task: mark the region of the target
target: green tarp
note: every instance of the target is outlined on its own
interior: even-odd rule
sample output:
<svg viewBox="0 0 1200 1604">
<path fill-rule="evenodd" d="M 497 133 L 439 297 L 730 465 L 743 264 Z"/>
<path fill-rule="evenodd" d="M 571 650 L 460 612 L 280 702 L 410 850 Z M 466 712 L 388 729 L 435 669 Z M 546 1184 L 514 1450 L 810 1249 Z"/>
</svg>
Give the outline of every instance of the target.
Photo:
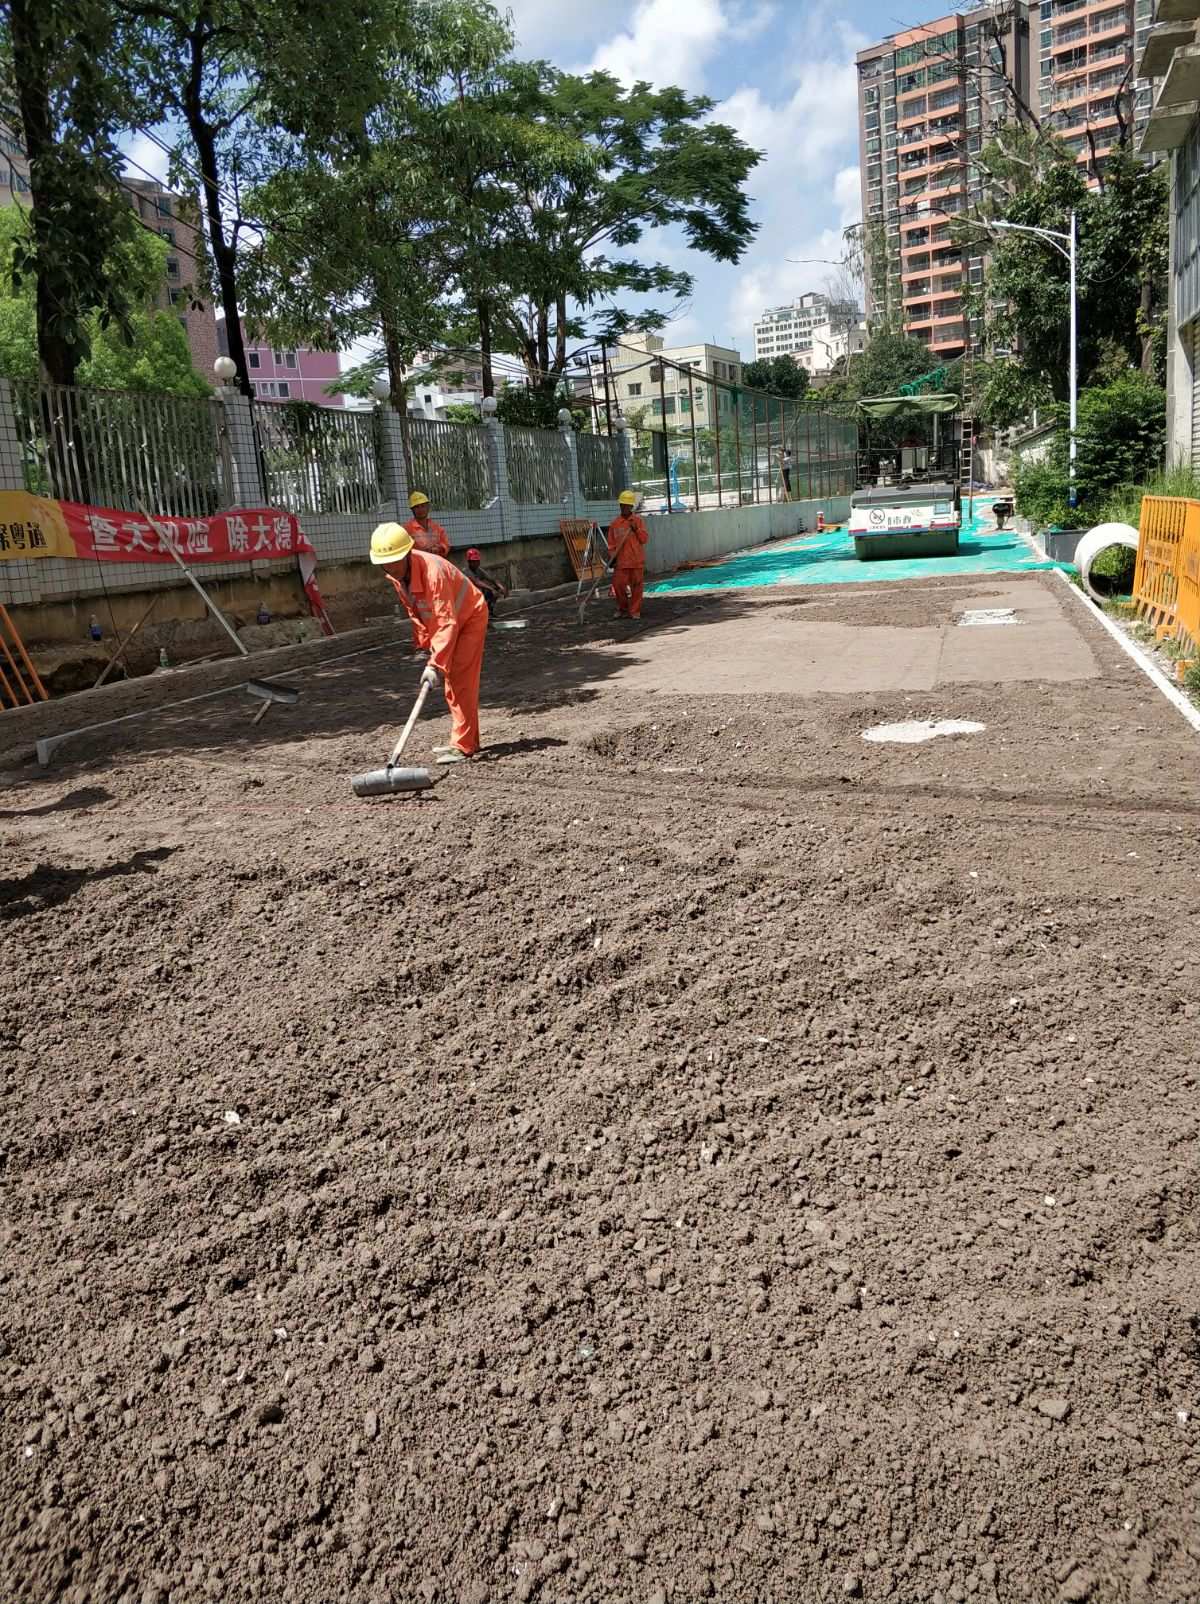
<svg viewBox="0 0 1200 1604">
<path fill-rule="evenodd" d="M 888 418 L 914 413 L 943 415 L 957 412 L 961 406 L 960 396 L 950 393 L 910 396 L 893 396 L 860 398 L 856 404 L 859 412 L 875 418 Z"/>
</svg>

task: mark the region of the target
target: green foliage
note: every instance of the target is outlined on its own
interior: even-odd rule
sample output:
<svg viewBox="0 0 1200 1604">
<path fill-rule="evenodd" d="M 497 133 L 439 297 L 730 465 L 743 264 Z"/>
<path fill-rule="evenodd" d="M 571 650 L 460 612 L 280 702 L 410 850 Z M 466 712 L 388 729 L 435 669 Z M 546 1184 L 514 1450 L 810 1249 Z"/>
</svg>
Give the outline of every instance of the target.
<svg viewBox="0 0 1200 1604">
<path fill-rule="evenodd" d="M 1185 463 L 1151 474 L 1143 482 L 1116 486 L 1100 503 L 1097 521 L 1124 522 L 1136 528 L 1140 526 L 1141 503 L 1143 496 L 1162 496 L 1189 499 L 1200 499 L 1200 472 Z"/>
<path fill-rule="evenodd" d="M 504 389 L 497 397 L 497 418 L 503 423 L 550 430 L 559 428 L 557 413 L 564 406 L 570 409 L 572 416 L 572 427 L 577 432 L 588 431 L 591 426 L 590 409 L 579 405 L 569 391 L 548 392 L 543 388 L 536 389 L 513 385 Z"/>
<path fill-rule="evenodd" d="M 141 300 L 129 281 L 110 271 L 116 250 L 134 237 L 139 227 L 119 182 L 124 160 L 116 144 L 119 132 L 141 116 L 142 106 L 128 69 L 128 25 L 119 9 L 103 0 L 9 0 L 0 33 L 0 111 L 25 148 L 30 164 L 30 208 L 24 228 L 9 235 L 6 268 L 16 288 L 30 290 L 40 362 L 50 379 L 71 384 L 98 330 L 114 325 L 128 337 Z"/>
<path fill-rule="evenodd" d="M 477 406 L 467 403 L 448 403 L 444 409 L 445 421 L 469 424 L 478 424 L 480 420 L 480 414 Z"/>
<path fill-rule="evenodd" d="M 1011 428 L 1030 416 L 1035 409 L 1049 405 L 1052 397 L 1049 387 L 1029 372 L 1019 361 L 1000 359 L 976 364 L 976 387 L 978 414 L 981 420 L 999 429 Z"/>
<path fill-rule="evenodd" d="M 1166 430 L 1166 400 L 1164 390 L 1140 374 L 1127 374 L 1107 385 L 1086 390 L 1080 395 L 1077 437 L 1077 506 L 1073 511 L 1068 505 L 1068 436 L 1063 409 L 1058 407 L 1059 425 L 1047 460 L 1018 469 L 1014 487 L 1019 511 L 1040 526 L 1087 527 L 1109 517 L 1107 509 L 1140 500 L 1140 493 L 1129 488 L 1141 486 L 1161 472 Z"/>
<path fill-rule="evenodd" d="M 1091 189 L 1072 153 L 1051 136 L 1008 128 L 979 158 L 988 180 L 986 195 L 973 216 L 957 224 L 954 236 L 959 243 L 989 241 L 990 260 L 984 282 L 964 296 L 968 314 L 982 320 L 987 348 L 1018 351 L 1017 362 L 1031 397 L 1047 391 L 1060 400 L 1067 397 L 1069 366 L 1069 265 L 1053 241 L 1015 232 L 988 232 L 992 219 L 1068 234 L 1072 209 L 1077 218 L 1079 314 L 1079 385 L 1103 386 L 1122 368 L 1136 368 L 1162 381 L 1168 262 L 1167 168 L 1147 166 L 1128 153 L 1118 151 L 1106 160 L 1101 188 Z M 1012 380 L 1000 380 L 991 422 L 1010 418 L 1021 397 Z"/>
<path fill-rule="evenodd" d="M 79 357 L 73 381 L 83 386 L 185 395 L 211 394 L 207 381 L 195 371 L 185 331 L 173 314 L 146 306 L 163 285 L 168 247 L 159 237 L 140 229 L 116 245 L 102 267 L 109 283 L 128 305 L 143 308 L 127 315 L 120 326 L 104 320 L 102 308 L 81 309 L 79 324 L 88 355 Z M 9 378 L 34 379 L 39 372 L 34 285 L 13 273 L 13 256 L 28 225 L 28 215 L 18 207 L 0 208 L 0 371 Z"/>
<path fill-rule="evenodd" d="M 881 333 L 874 338 L 863 353 L 853 359 L 850 368 L 850 388 L 853 398 L 897 395 L 902 385 L 920 378 L 936 365 L 923 343 L 902 333 Z M 955 364 L 947 369 L 945 384 L 949 391 L 961 387 L 961 373 Z"/>
<path fill-rule="evenodd" d="M 809 373 L 790 355 L 782 355 L 774 358 L 745 363 L 742 369 L 742 381 L 746 387 L 762 391 L 773 396 L 794 399 L 803 398 L 809 387 Z"/>
</svg>

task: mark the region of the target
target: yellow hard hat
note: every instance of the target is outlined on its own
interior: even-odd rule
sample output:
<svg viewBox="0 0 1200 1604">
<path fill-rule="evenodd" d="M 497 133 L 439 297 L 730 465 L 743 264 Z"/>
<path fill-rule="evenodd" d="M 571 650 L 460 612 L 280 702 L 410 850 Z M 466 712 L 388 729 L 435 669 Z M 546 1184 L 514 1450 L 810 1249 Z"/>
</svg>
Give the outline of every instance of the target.
<svg viewBox="0 0 1200 1604">
<path fill-rule="evenodd" d="M 413 538 L 404 527 L 395 522 L 385 522 L 376 527 L 371 537 L 370 560 L 372 564 L 381 565 L 402 560 L 412 551 L 414 543 Z"/>
<path fill-rule="evenodd" d="M 628 489 L 621 492 L 618 497 L 618 503 L 622 506 L 635 506 L 638 498 L 636 493 Z"/>
<path fill-rule="evenodd" d="M 409 498 L 409 503 L 410 509 L 415 509 L 419 506 L 429 504 L 429 497 L 423 491 L 414 490 Z"/>
</svg>

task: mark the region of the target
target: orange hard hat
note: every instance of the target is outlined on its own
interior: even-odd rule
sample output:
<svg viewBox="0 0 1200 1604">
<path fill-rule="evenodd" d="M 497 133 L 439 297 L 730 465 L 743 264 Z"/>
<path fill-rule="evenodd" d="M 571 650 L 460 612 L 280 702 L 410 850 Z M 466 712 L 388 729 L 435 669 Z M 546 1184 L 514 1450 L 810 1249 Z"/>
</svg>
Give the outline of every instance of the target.
<svg viewBox="0 0 1200 1604">
<path fill-rule="evenodd" d="M 481 560 L 481 552 L 476 548 L 469 548 L 465 556 L 469 562 L 477 562 Z"/>
</svg>

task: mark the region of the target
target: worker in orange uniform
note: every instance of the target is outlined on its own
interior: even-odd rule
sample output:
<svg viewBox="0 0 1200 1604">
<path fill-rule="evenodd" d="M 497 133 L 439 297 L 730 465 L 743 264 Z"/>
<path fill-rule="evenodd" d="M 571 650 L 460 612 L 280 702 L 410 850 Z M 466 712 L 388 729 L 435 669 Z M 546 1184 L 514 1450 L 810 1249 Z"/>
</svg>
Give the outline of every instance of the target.
<svg viewBox="0 0 1200 1604">
<path fill-rule="evenodd" d="M 444 557 L 417 548 L 409 531 L 393 521 L 379 525 L 371 537 L 370 562 L 383 568 L 412 621 L 419 648 L 429 652 L 429 661 L 422 675 L 422 684 L 434 685 L 441 673 L 452 720 L 449 746 L 434 747 L 440 764 L 455 763 L 474 756 L 479 750 L 479 685 L 489 615 L 484 597 L 468 577 Z"/>
<path fill-rule="evenodd" d="M 612 588 L 617 608 L 616 616 L 640 620 L 644 586 L 645 555 L 648 533 L 641 517 L 634 512 L 639 497 L 633 490 L 623 490 L 619 496 L 620 515 L 609 525 L 607 536 L 608 551 L 613 562 Z"/>
<path fill-rule="evenodd" d="M 423 491 L 417 490 L 410 495 L 409 504 L 413 516 L 404 527 L 411 536 L 417 549 L 433 552 L 443 557 L 449 557 L 450 544 L 445 530 L 441 525 L 431 520 L 429 498 Z"/>
</svg>

